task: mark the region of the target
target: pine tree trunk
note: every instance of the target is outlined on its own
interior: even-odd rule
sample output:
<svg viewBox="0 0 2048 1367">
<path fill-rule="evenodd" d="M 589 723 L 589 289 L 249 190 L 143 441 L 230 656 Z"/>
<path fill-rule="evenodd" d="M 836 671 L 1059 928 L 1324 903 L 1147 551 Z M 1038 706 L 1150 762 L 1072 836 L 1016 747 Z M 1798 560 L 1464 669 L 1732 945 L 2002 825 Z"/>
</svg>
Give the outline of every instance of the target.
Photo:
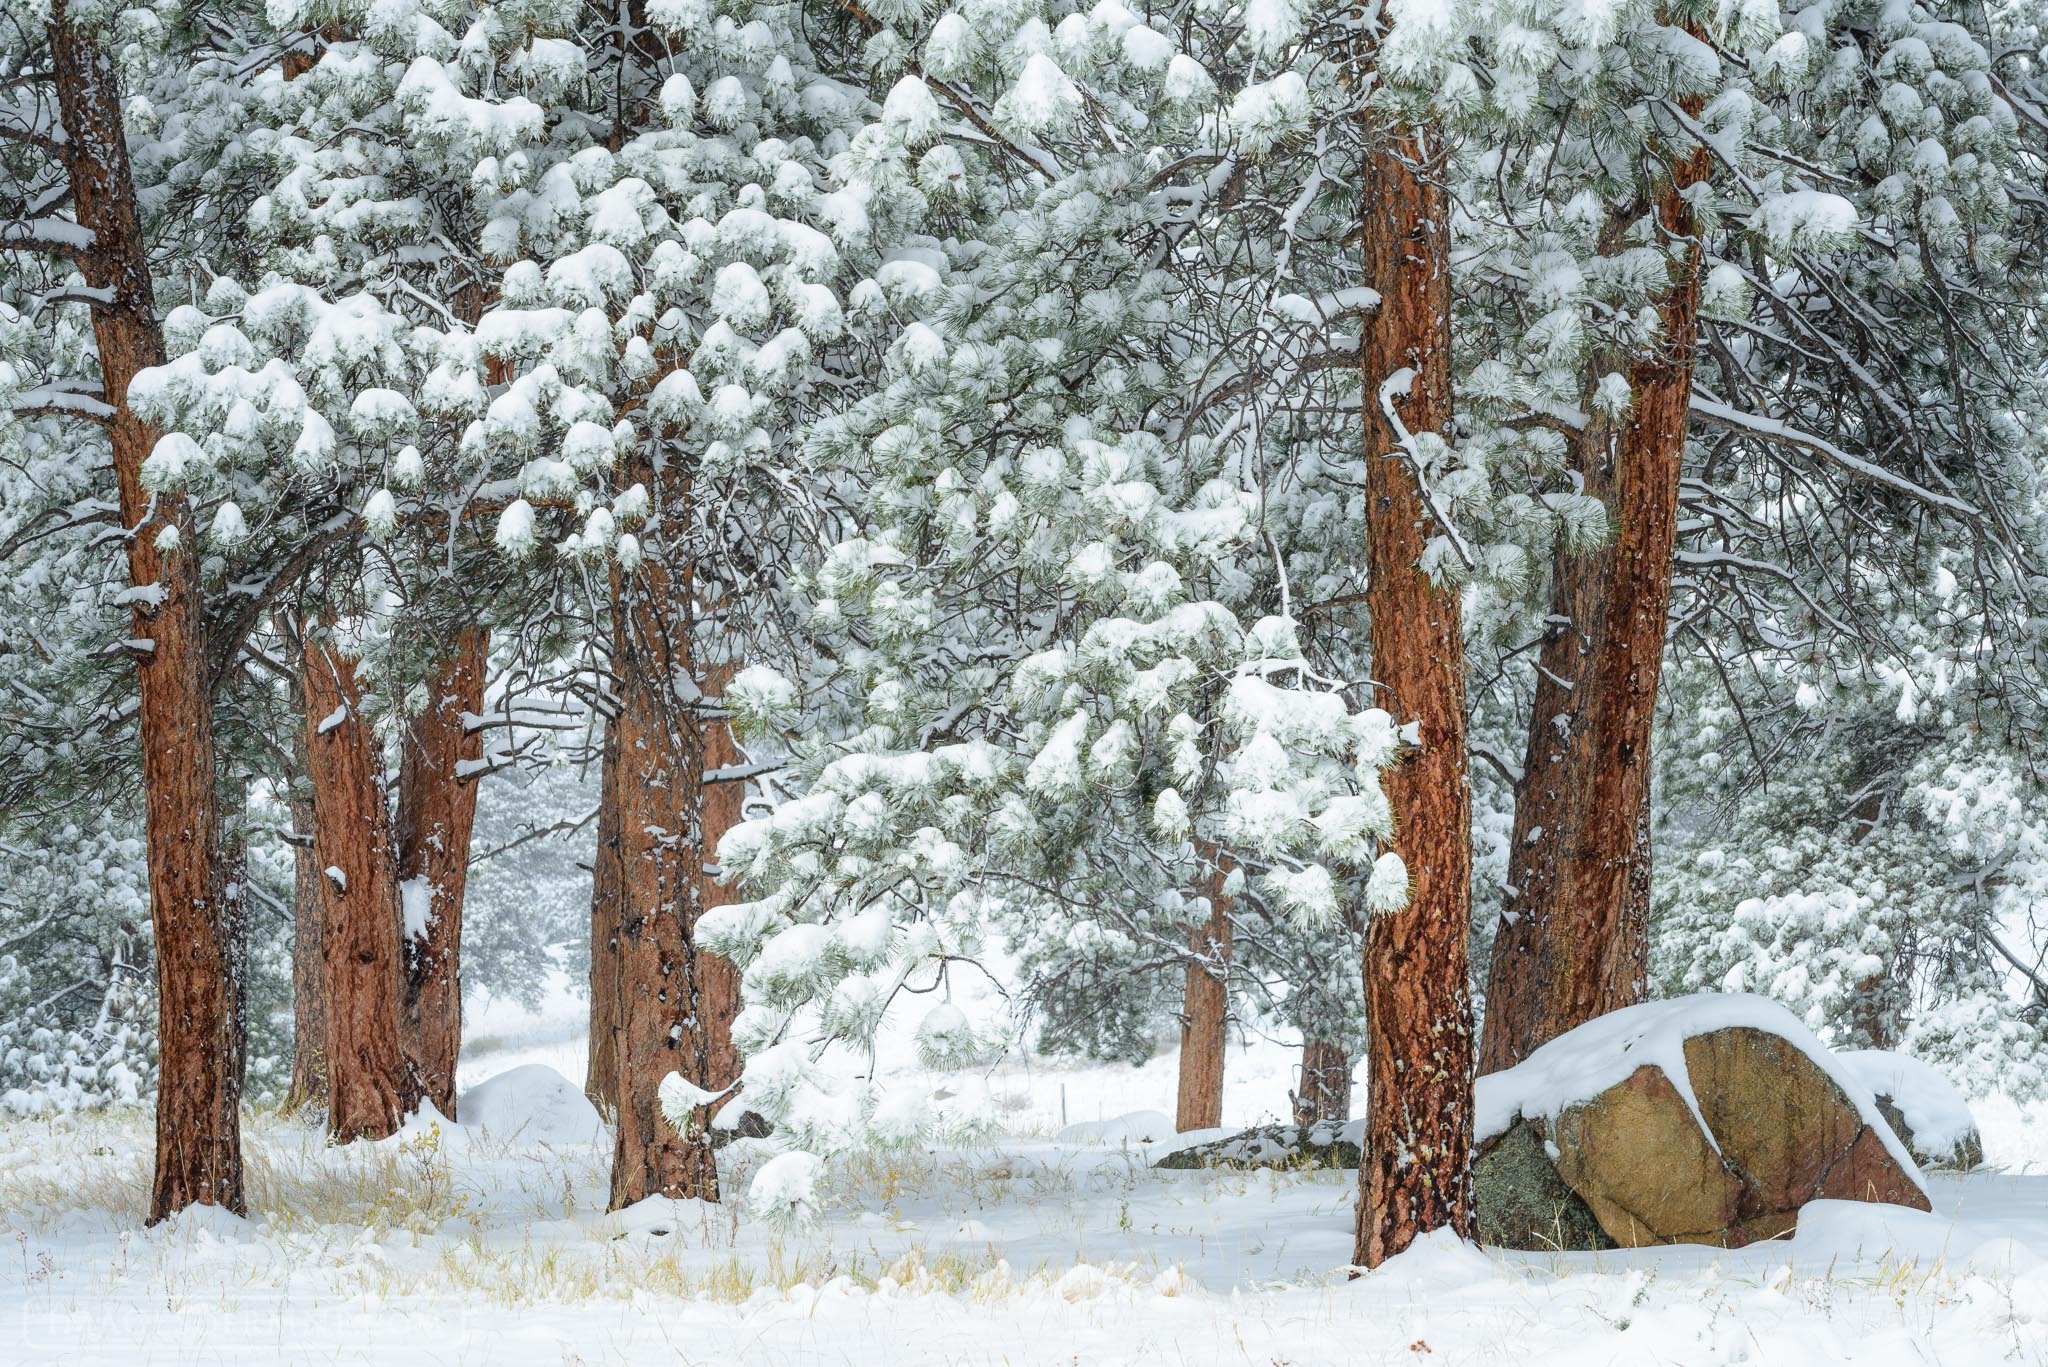
<svg viewBox="0 0 2048 1367">
<path fill-rule="evenodd" d="M 233 1076 L 236 1091 L 244 1091 L 247 1083 L 247 996 L 248 904 L 247 785 L 223 772 L 218 772 L 217 805 L 221 824 L 219 879 L 224 922 L 231 961 L 230 1028 L 231 1053 L 222 1064 Z"/>
<path fill-rule="evenodd" d="M 1177 1099 L 1176 1129 L 1179 1133 L 1221 1126 L 1228 1011 L 1227 971 L 1232 945 L 1232 900 L 1223 889 L 1233 862 L 1214 846 L 1203 842 L 1199 853 L 1205 864 L 1203 895 L 1211 909 L 1207 919 L 1191 928 L 1184 991 Z"/>
<path fill-rule="evenodd" d="M 600 802 L 592 880 L 588 1034 L 585 1093 L 607 1119 L 616 1115 L 619 1082 L 617 1036 L 620 1025 L 620 981 L 619 932 L 622 896 L 620 859 L 618 722 L 615 718 L 606 722 L 601 765 Z"/>
<path fill-rule="evenodd" d="M 363 717 L 355 664 L 316 637 L 305 642 L 301 677 L 306 703 L 307 750 L 315 819 L 315 858 L 326 884 L 323 959 L 328 992 L 325 1039 L 329 1094 L 328 1131 L 334 1142 L 390 1136 L 419 1101 L 419 1089 L 405 1056 L 401 1034 L 404 969 L 398 893 L 380 747 L 368 721 Z"/>
<path fill-rule="evenodd" d="M 1361 240 L 1366 282 L 1381 295 L 1377 315 L 1364 330 L 1360 349 L 1367 415 L 1365 485 L 1373 674 L 1382 686 L 1380 701 L 1401 725 L 1417 727 L 1420 746 L 1388 773 L 1385 784 L 1397 825 L 1391 847 L 1406 863 L 1411 893 L 1404 909 L 1371 915 L 1364 950 L 1368 1088 L 1355 1263 L 1372 1268 L 1439 1226 L 1469 1238 L 1475 1230 L 1471 1171 L 1473 1044 L 1468 972 L 1470 837 L 1462 627 L 1458 592 L 1432 583 L 1417 566 L 1428 540 L 1441 532 L 1405 446 L 1407 435 L 1445 432 L 1451 423 L 1448 227 L 1439 138 L 1432 131 L 1397 126 L 1391 115 L 1376 110 L 1365 115 L 1368 158 Z"/>
<path fill-rule="evenodd" d="M 307 762 L 306 727 L 295 727 L 291 740 L 292 771 L 288 776 L 294 859 L 294 894 L 292 972 L 293 1042 L 290 1085 L 285 1104 L 286 1110 L 326 1106 L 325 1024 L 326 990 L 323 945 L 326 882 L 313 849 L 315 820 Z M 295 646 L 290 693 L 294 716 L 305 717 L 301 647 Z M 287 624 L 285 634 L 296 639 Z"/>
<path fill-rule="evenodd" d="M 1624 368 L 1633 395 L 1630 410 L 1616 420 L 1593 414 L 1577 446 L 1575 464 L 1586 491 L 1612 508 L 1615 536 L 1597 549 L 1574 551 L 1560 545 L 1554 555 L 1549 634 L 1542 645 L 1511 843 L 1508 892 L 1490 963 L 1480 1065 L 1485 1073 L 1514 1066 L 1551 1038 L 1643 998 L 1647 979 L 1650 852 L 1647 823 L 1654 716 L 1666 637 L 1684 452 L 1696 351 L 1699 262 L 1693 218 L 1681 192 L 1707 178 L 1707 152 L 1701 148 L 1675 163 L 1654 208 L 1663 241 L 1683 246 L 1659 306 L 1663 340 L 1650 354 L 1599 357 L 1588 380 Z M 1613 213 L 1605 238 L 1617 250 L 1647 208 L 1640 204 Z"/>
<path fill-rule="evenodd" d="M 292 964 L 293 1044 L 290 1087 L 285 1104 L 287 1110 L 326 1106 L 325 1024 L 326 990 L 322 943 L 325 912 L 324 881 L 311 841 L 315 825 L 311 800 L 292 800 L 291 809 L 293 832 L 308 843 L 294 844 L 295 879 Z M 303 750 L 303 735 L 296 743 Z"/>
<path fill-rule="evenodd" d="M 620 865 L 618 1104 L 610 1205 L 615 1210 L 653 1196 L 718 1200 L 715 1156 L 706 1139 L 709 1110 L 700 1110 L 686 1134 L 678 1134 L 660 1113 L 656 1089 L 670 1071 L 714 1091 L 733 1079 L 713 1077 L 701 962 L 690 939 L 703 905 L 704 729 L 698 713 L 691 568 L 683 544 L 688 525 L 688 486 L 673 474 L 661 482 L 660 524 L 649 523 L 641 565 L 616 581 L 614 666 L 619 690 L 618 728 Z"/>
<path fill-rule="evenodd" d="M 1306 1126 L 1321 1121 L 1343 1122 L 1349 1119 L 1351 1100 L 1351 1063 L 1339 1046 L 1327 1040 L 1309 1039 L 1303 1045 L 1300 1086 L 1293 1099 L 1295 1124 Z"/>
<path fill-rule="evenodd" d="M 482 712 L 488 648 L 488 631 L 473 625 L 460 633 L 428 683 L 428 707 L 407 725 L 402 746 L 399 784 L 397 873 L 402 907 L 406 910 L 403 1036 L 408 1060 L 423 1097 L 448 1119 L 456 1119 L 455 1080 L 461 1040 L 460 944 L 462 911 L 477 796 L 475 775 L 463 776 L 460 765 L 481 758 L 481 737 L 467 728 L 462 715 Z"/>
<path fill-rule="evenodd" d="M 148 872 L 159 1002 L 159 1082 L 150 1219 L 152 1224 L 191 1204 L 216 1204 L 239 1213 L 245 1208 L 239 1122 L 238 991 L 232 917 L 221 892 L 212 700 L 200 588 L 198 536 L 189 507 L 182 496 L 144 493 L 139 471 L 159 435 L 127 406 L 128 389 L 136 373 L 164 359 L 116 81 L 107 52 L 93 36 L 71 25 L 64 0 L 54 0 L 48 28 L 66 165 L 77 222 L 93 236 L 78 264 L 88 286 L 109 293 L 91 308 L 105 401 L 114 412 L 108 426 L 131 587 L 137 590 L 129 631 L 145 649 L 139 669 L 139 730 L 145 799 Z"/>
</svg>

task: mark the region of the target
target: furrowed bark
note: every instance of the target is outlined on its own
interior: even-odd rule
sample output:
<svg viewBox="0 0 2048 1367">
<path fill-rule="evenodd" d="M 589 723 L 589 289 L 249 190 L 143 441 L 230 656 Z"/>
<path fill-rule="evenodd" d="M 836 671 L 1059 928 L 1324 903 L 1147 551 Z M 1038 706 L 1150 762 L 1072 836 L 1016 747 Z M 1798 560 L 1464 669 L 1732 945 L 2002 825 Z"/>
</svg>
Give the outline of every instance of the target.
<svg viewBox="0 0 2048 1367">
<path fill-rule="evenodd" d="M 461 1040 L 460 944 L 462 910 L 477 795 L 476 776 L 462 774 L 461 764 L 481 759 L 481 737 L 464 725 L 463 713 L 480 714 L 483 708 L 488 645 L 488 631 L 475 625 L 462 630 L 428 682 L 428 707 L 406 727 L 401 754 L 397 832 L 397 872 L 402 906 L 424 914 L 424 925 L 407 924 L 403 941 L 405 964 L 403 1035 L 408 1061 L 424 1098 L 445 1117 L 456 1119 L 455 1079 Z"/>
<path fill-rule="evenodd" d="M 1370 647 L 1381 702 L 1400 724 L 1417 728 L 1419 744 L 1384 780 L 1397 825 L 1390 849 L 1405 861 L 1411 887 L 1405 908 L 1371 915 L 1363 956 L 1368 1088 L 1355 1263 L 1374 1268 L 1425 1232 L 1444 1226 L 1469 1239 L 1475 1231 L 1471 1170 L 1473 1045 L 1468 973 L 1470 831 L 1461 611 L 1457 589 L 1433 584 L 1418 566 L 1428 540 L 1444 532 L 1428 505 L 1409 435 L 1446 432 L 1451 420 L 1448 230 L 1440 141 L 1433 129 L 1406 126 L 1382 110 L 1363 115 L 1368 155 L 1361 240 L 1366 282 L 1381 295 L 1377 313 L 1364 329 L 1360 350 L 1365 398 Z"/>
<path fill-rule="evenodd" d="M 403 1049 L 401 1030 L 404 967 L 397 882 L 383 780 L 381 750 L 362 711 L 355 661 L 341 656 L 317 636 L 304 643 L 302 677 L 306 705 L 307 754 L 315 821 L 315 859 L 324 880 L 323 960 L 328 991 L 325 1038 L 329 1096 L 328 1133 L 336 1143 L 390 1136 L 419 1101 L 419 1090 Z"/>
<path fill-rule="evenodd" d="M 1670 284 L 1657 302 L 1662 334 L 1654 349 L 1629 357 L 1606 354 L 1596 360 L 1588 384 L 1611 370 L 1627 374 L 1632 405 L 1620 418 L 1592 417 L 1575 450 L 1575 465 L 1587 491 L 1612 509 L 1614 537 L 1598 548 L 1554 552 L 1550 632 L 1542 645 L 1510 851 L 1509 885 L 1489 968 L 1480 1071 L 1511 1068 L 1546 1042 L 1600 1015 L 1642 1000 L 1647 985 L 1650 853 L 1647 822 L 1654 716 L 1666 636 L 1690 398 L 1696 354 L 1700 259 L 1693 217 L 1683 193 L 1708 178 L 1708 151 L 1700 147 L 1672 162 L 1654 203 L 1615 211 L 1605 237 L 1616 248 L 1645 213 L 1653 212 L 1659 242 L 1675 250 Z"/>
<path fill-rule="evenodd" d="M 327 995 L 323 951 L 326 882 L 313 849 L 315 822 L 307 764 L 307 745 L 304 725 L 295 728 L 291 741 L 293 772 L 289 775 L 291 820 L 294 837 L 294 894 L 292 973 L 293 1041 L 291 1079 L 284 1107 L 290 1111 L 312 1106 L 324 1108 L 327 1100 L 325 1017 Z M 302 718 L 306 711 L 301 664 L 295 671 L 290 684 L 293 712 Z"/>
<path fill-rule="evenodd" d="M 295 883 L 292 991 L 294 1028 L 291 1079 L 285 1105 L 288 1110 L 326 1105 L 325 1023 L 326 991 L 323 951 L 324 895 L 325 881 L 310 843 L 295 845 Z M 295 800 L 290 804 L 294 834 L 310 842 L 315 827 L 311 801 Z"/>
<path fill-rule="evenodd" d="M 1292 1100 L 1295 1124 L 1306 1126 L 1321 1121 L 1343 1122 L 1349 1119 L 1351 1100 L 1351 1063 L 1339 1046 L 1327 1040 L 1309 1039 L 1303 1046 L 1300 1085 Z"/>
<path fill-rule="evenodd" d="M 132 588 L 158 590 L 134 603 L 130 632 L 148 646 L 139 666 L 139 729 L 145 800 L 148 870 L 159 1001 L 159 1080 L 150 1223 L 192 1204 L 216 1204 L 240 1213 L 245 1207 L 238 1110 L 241 1095 L 237 969 L 233 921 L 220 878 L 213 719 L 198 573 L 197 528 L 182 496 L 145 493 L 139 473 L 159 434 L 127 405 L 134 375 L 164 358 L 114 72 L 105 49 L 92 34 L 73 25 L 63 0 L 55 0 L 48 28 L 65 159 L 77 220 L 93 237 L 77 263 L 89 287 L 109 293 L 91 309 L 105 402 L 115 410 L 107 425 Z"/>
<path fill-rule="evenodd" d="M 1228 993 L 1224 976 L 1232 952 L 1231 899 L 1223 890 L 1232 864 L 1228 856 L 1205 842 L 1200 852 L 1205 866 L 1202 893 L 1210 908 L 1207 919 L 1191 928 L 1184 990 L 1175 1129 L 1180 1132 L 1220 1127 L 1227 1037 Z"/>
<path fill-rule="evenodd" d="M 616 1114 L 619 1082 L 617 1036 L 620 1025 L 620 991 L 619 930 L 622 898 L 620 856 L 618 724 L 615 718 L 606 723 L 601 762 L 601 790 L 592 884 L 589 986 L 589 1020 L 585 1092 L 592 1102 L 607 1119 Z"/>
<path fill-rule="evenodd" d="M 692 568 L 687 558 L 688 486 L 677 474 L 648 480 L 661 490 L 660 522 L 648 524 L 642 563 L 614 581 L 615 665 L 619 691 L 618 717 L 620 869 L 618 1091 L 610 1207 L 615 1210 L 653 1196 L 718 1200 L 715 1154 L 708 1143 L 709 1108 L 701 1108 L 681 1134 L 660 1113 L 656 1090 L 669 1071 L 715 1091 L 733 1079 L 713 1076 L 713 1044 L 706 1029 L 705 968 L 690 939 L 704 902 L 704 729 L 696 708 L 698 668 L 693 652 Z"/>
<path fill-rule="evenodd" d="M 221 820 L 220 887 L 224 921 L 231 960 L 230 1026 L 228 1036 L 232 1043 L 232 1054 L 222 1064 L 232 1075 L 238 1093 L 246 1087 L 247 1043 L 247 994 L 248 901 L 247 786 L 222 771 L 217 802 Z"/>
</svg>

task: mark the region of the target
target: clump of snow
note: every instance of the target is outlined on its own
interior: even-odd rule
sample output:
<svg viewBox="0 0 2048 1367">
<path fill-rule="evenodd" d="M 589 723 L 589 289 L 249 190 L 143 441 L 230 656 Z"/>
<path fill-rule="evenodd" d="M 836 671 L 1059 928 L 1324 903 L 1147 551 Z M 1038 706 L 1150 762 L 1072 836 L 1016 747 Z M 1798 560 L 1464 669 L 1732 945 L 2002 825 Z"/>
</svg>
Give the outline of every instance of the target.
<svg viewBox="0 0 2048 1367">
<path fill-rule="evenodd" d="M 1400 855 L 1390 850 L 1378 855 L 1367 885 L 1366 898 L 1369 910 L 1376 914 L 1388 914 L 1402 910 L 1407 905 L 1410 889 L 1410 881 L 1405 864 Z"/>
<path fill-rule="evenodd" d="M 410 939 L 424 939 L 433 923 L 433 885 L 430 879 L 421 876 L 401 881 L 399 885 L 403 934 Z"/>
<path fill-rule="evenodd" d="M 997 103 L 995 112 L 1003 121 L 1028 132 L 1038 132 L 1057 122 L 1074 117 L 1083 108 L 1080 93 L 1065 73 L 1046 55 L 1038 53 L 1027 59 L 1016 83 Z"/>
<path fill-rule="evenodd" d="M 500 516 L 494 538 L 497 546 L 509 556 L 519 558 L 531 553 L 536 545 L 534 531 L 534 508 L 525 498 L 519 498 L 509 503 Z"/>
<path fill-rule="evenodd" d="M 945 1001 L 929 1011 L 917 1027 L 916 1042 L 919 1056 L 926 1066 L 937 1069 L 964 1067 L 974 1062 L 982 1054 L 982 1045 L 969 1018 L 954 1004 Z"/>
<path fill-rule="evenodd" d="M 477 1129 L 496 1137 L 531 1144 L 562 1145 L 602 1142 L 606 1130 L 597 1111 L 584 1094 L 557 1071 L 541 1064 L 528 1064 L 502 1072 L 464 1091 L 458 1099 L 457 1113 L 465 1127 Z"/>
<path fill-rule="evenodd" d="M 1976 1122 L 1963 1095 L 1946 1076 L 1926 1062 L 1882 1049 L 1838 1052 L 1834 1058 L 1873 1093 L 1891 1098 L 1923 1152 L 1933 1153 L 1950 1150 L 1976 1132 Z"/>
<path fill-rule="evenodd" d="M 921 143 L 932 137 L 941 125 L 942 115 L 927 83 L 918 77 L 906 75 L 892 88 L 883 105 L 882 114 L 883 125 L 895 129 L 908 143 Z"/>
<path fill-rule="evenodd" d="M 1821 250 L 1834 246 L 1854 230 L 1857 220 L 1855 207 L 1842 196 L 1822 191 L 1800 190 L 1773 196 L 1758 206 L 1755 222 L 1775 250 Z"/>
<path fill-rule="evenodd" d="M 664 1117 L 679 1133 L 688 1135 L 698 1109 L 715 1103 L 726 1095 L 737 1085 L 736 1081 L 717 1091 L 710 1091 L 694 1084 L 675 1072 L 669 1072 L 658 1086 L 658 1102 Z"/>
<path fill-rule="evenodd" d="M 1872 1126 L 1901 1170 L 1919 1182 L 1918 1167 L 1882 1117 L 1871 1088 L 1782 1005 L 1757 995 L 1705 993 L 1636 1005 L 1598 1018 L 1544 1045 L 1518 1066 L 1480 1078 L 1475 1087 L 1475 1138 L 1484 1139 L 1506 1131 L 1520 1118 L 1551 1117 L 1626 1080 L 1638 1068 L 1648 1064 L 1661 1070 L 1692 1111 L 1702 1133 L 1714 1142 L 1692 1090 L 1683 1048 L 1687 1039 L 1729 1028 L 1747 1028 L 1778 1036 L 1800 1050 L 1842 1089 L 1867 1125 Z"/>
<path fill-rule="evenodd" d="M 423 1099 L 416 1110 L 406 1115 L 395 1132 L 371 1143 L 407 1151 L 423 1140 L 428 1140 L 437 1148 L 445 1148 L 454 1153 L 466 1151 L 475 1130 L 458 1124 L 442 1115 L 432 1102 Z"/>
<path fill-rule="evenodd" d="M 802 1229 L 814 1226 L 822 1215 L 822 1196 L 819 1188 L 824 1166 L 821 1159 L 807 1152 L 791 1151 L 773 1157 L 757 1171 L 749 1188 L 749 1204 L 755 1215 L 772 1228 Z"/>
</svg>

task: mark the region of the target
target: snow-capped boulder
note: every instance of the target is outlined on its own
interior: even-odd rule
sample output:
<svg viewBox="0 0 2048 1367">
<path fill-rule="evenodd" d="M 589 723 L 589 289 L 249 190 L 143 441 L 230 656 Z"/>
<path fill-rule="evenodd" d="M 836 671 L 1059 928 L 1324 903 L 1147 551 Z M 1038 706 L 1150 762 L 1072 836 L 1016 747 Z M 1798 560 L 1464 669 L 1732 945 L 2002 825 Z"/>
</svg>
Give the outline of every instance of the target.
<svg viewBox="0 0 2048 1367">
<path fill-rule="evenodd" d="M 503 1071 L 461 1093 L 456 1110 L 462 1126 L 483 1131 L 496 1138 L 524 1143 L 556 1145 L 594 1143 L 606 1137 L 603 1121 L 587 1097 L 560 1073 L 544 1065 L 529 1064 Z"/>
<path fill-rule="evenodd" d="M 1360 1163 L 1363 1120 L 1340 1124 L 1325 1120 L 1308 1126 L 1286 1125 L 1260 1126 L 1184 1145 L 1155 1160 L 1153 1167 L 1166 1169 L 1236 1168 L 1241 1169 L 1272 1168 L 1300 1169 L 1321 1168 L 1356 1169 Z"/>
<path fill-rule="evenodd" d="M 1790 1233 L 1802 1205 L 1820 1199 L 1875 1201 L 1929 1209 L 1918 1170 L 1877 1107 L 1875 1096 L 1783 1007 L 1755 996 L 1706 994 L 1632 1007 L 1598 1019 L 1542 1047 L 1520 1066 L 1479 1080 L 1477 1131 L 1482 1145 L 1526 1121 L 1566 1185 L 1581 1198 L 1606 1235 L 1625 1248 L 1680 1241 L 1734 1247 Z"/>
<path fill-rule="evenodd" d="M 1917 1163 L 1926 1168 L 1966 1171 L 1981 1165 L 1984 1160 L 1981 1138 L 1966 1100 L 1949 1079 L 1931 1065 L 1908 1056 L 1881 1049 L 1839 1052 L 1836 1059 L 1873 1092 L 1880 1111 Z"/>
</svg>

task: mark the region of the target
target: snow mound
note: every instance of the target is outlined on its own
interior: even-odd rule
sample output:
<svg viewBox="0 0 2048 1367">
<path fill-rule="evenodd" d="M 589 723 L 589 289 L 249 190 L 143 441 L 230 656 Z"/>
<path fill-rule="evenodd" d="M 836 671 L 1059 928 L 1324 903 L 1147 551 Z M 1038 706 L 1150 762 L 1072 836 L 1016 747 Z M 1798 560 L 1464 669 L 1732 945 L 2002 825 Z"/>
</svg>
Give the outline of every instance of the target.
<svg viewBox="0 0 2048 1367">
<path fill-rule="evenodd" d="M 1922 1061 L 1884 1049 L 1839 1052 L 1835 1059 L 1874 1094 L 1890 1098 L 1911 1130 L 1915 1146 L 1925 1153 L 1948 1152 L 1975 1138 L 1978 1128 L 1964 1095 L 1940 1071 Z"/>
<path fill-rule="evenodd" d="M 1593 1020 L 1544 1045 L 1518 1066 L 1479 1078 L 1475 1090 L 1475 1141 L 1482 1141 L 1506 1131 L 1520 1118 L 1552 1117 L 1619 1084 L 1645 1064 L 1659 1068 L 1677 1090 L 1711 1143 L 1712 1131 L 1701 1116 L 1683 1050 L 1687 1039 L 1725 1029 L 1746 1028 L 1777 1036 L 1803 1053 L 1843 1091 L 1862 1119 L 1877 1134 L 1900 1169 L 1921 1186 L 1918 1167 L 1885 1120 L 1869 1084 L 1817 1039 L 1786 1007 L 1758 995 L 1705 993 L 1630 1006 Z"/>
<path fill-rule="evenodd" d="M 1935 1264 L 1997 1276 L 2020 1276 L 2048 1263 L 2048 1236 L 2024 1243 L 2009 1237 L 1982 1238 L 1950 1216 L 1898 1206 L 1855 1201 L 1819 1200 L 1802 1208 L 1792 1243 L 1795 1266 L 1810 1268 L 1825 1264 L 1879 1266 L 1890 1263 Z"/>
<path fill-rule="evenodd" d="M 729 1214 L 715 1204 L 695 1199 L 675 1199 L 656 1195 L 649 1197 L 606 1215 L 602 1227 L 605 1233 L 614 1238 L 633 1236 L 665 1237 L 683 1232 L 702 1231 L 718 1219 L 730 1219 Z"/>
<path fill-rule="evenodd" d="M 1477 1245 L 1461 1239 L 1447 1227 L 1420 1234 L 1404 1251 L 1388 1259 L 1357 1285 L 1385 1286 L 1391 1283 L 1439 1292 L 1473 1285 L 1501 1277 L 1501 1267 Z"/>
<path fill-rule="evenodd" d="M 249 1220 L 217 1205 L 194 1204 L 175 1211 L 150 1231 L 156 1238 L 170 1244 L 193 1246 L 212 1244 L 246 1244 L 255 1241 L 258 1232 Z"/>
<path fill-rule="evenodd" d="M 398 1146 L 417 1141 L 421 1136 L 438 1133 L 437 1138 L 453 1138 L 459 1127 L 441 1114 L 431 1101 L 422 1099 L 417 1110 L 407 1114 L 392 1135 L 371 1142 L 381 1144 Z"/>
<path fill-rule="evenodd" d="M 1177 1138 L 1172 1118 L 1159 1111 L 1140 1110 L 1103 1120 L 1070 1124 L 1056 1134 L 1057 1142 L 1081 1145 L 1116 1146 L 1127 1143 L 1143 1143 L 1167 1141 Z M 1236 1131 L 1217 1131 L 1219 1137 Z"/>
<path fill-rule="evenodd" d="M 597 1143 L 605 1138 L 604 1122 L 586 1096 L 560 1073 L 539 1063 L 509 1069 L 471 1087 L 459 1097 L 457 1109 L 462 1125 L 498 1138 L 532 1144 L 559 1145 Z"/>
</svg>

